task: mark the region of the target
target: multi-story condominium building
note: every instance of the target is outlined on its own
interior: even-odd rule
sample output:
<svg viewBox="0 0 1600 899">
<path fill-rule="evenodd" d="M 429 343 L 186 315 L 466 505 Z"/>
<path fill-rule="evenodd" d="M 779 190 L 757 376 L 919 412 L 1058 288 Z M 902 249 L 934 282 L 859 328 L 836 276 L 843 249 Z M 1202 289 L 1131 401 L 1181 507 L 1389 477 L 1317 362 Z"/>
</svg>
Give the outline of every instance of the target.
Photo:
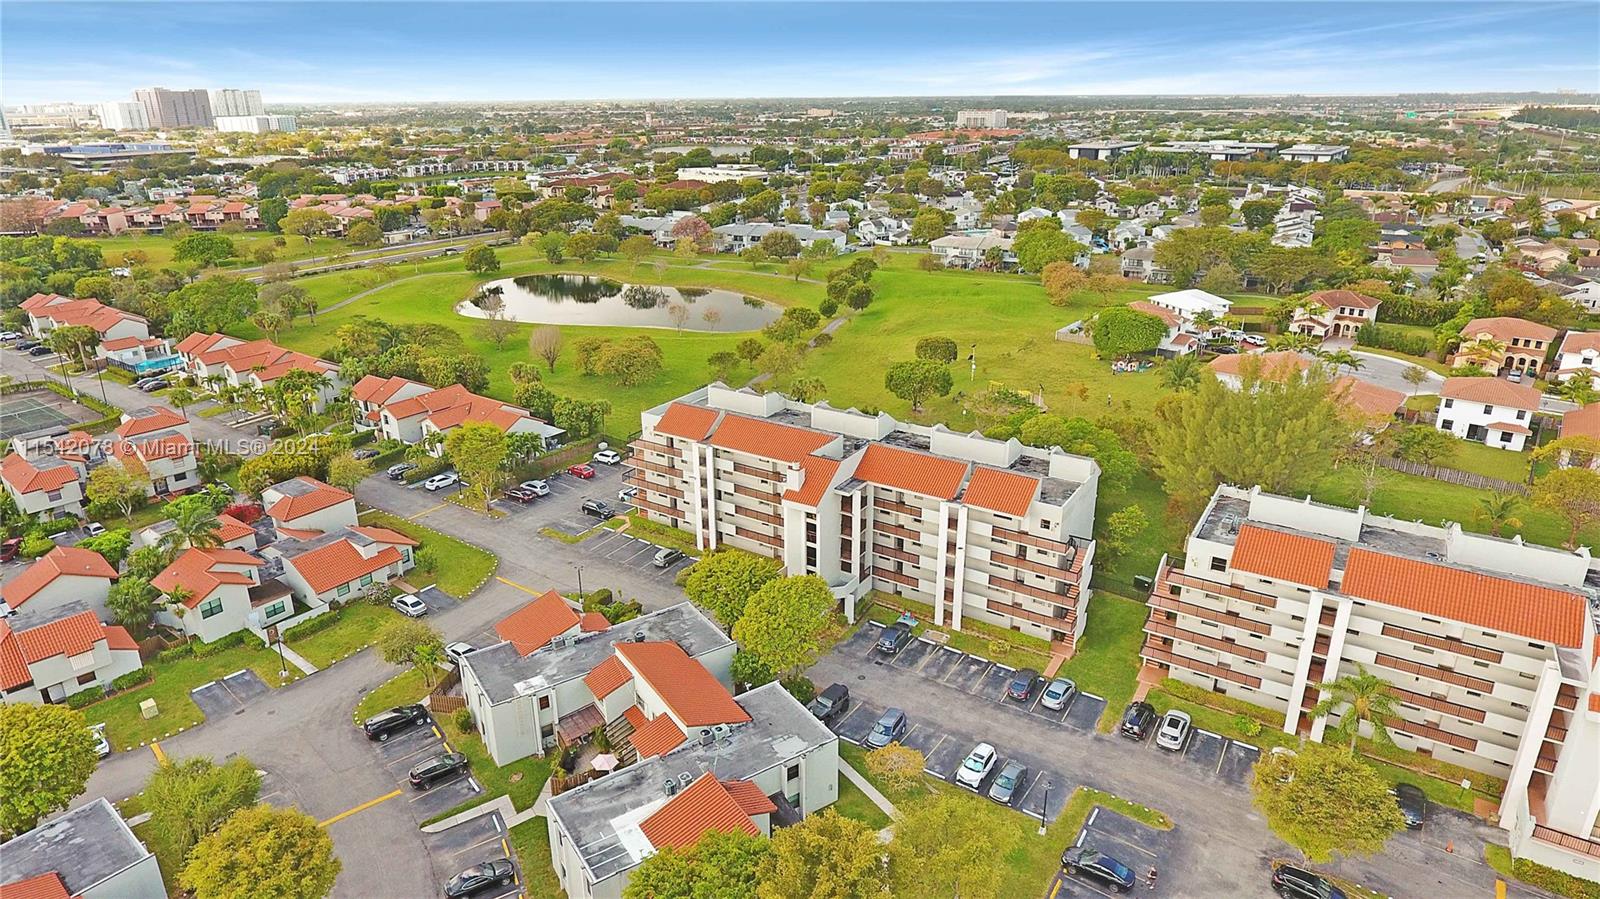
<svg viewBox="0 0 1600 899">
<path fill-rule="evenodd" d="M 151 125 L 143 105 L 139 102 L 127 101 L 114 101 L 100 104 L 97 110 L 102 127 L 110 130 L 123 131 L 136 131 L 149 130 Z"/>
<path fill-rule="evenodd" d="M 133 95 L 134 101 L 142 105 L 150 128 L 157 129 L 190 128 L 210 128 L 213 124 L 213 114 L 207 92 L 201 89 L 175 91 L 157 87 L 134 90 Z"/>
<path fill-rule="evenodd" d="M 220 132 L 268 133 L 273 132 L 293 132 L 297 130 L 297 118 L 292 115 L 252 115 L 224 116 L 218 115 L 215 120 L 215 127 Z"/>
<path fill-rule="evenodd" d="M 1008 112 L 1003 109 L 987 109 L 985 110 L 962 110 L 958 112 L 955 121 L 955 127 L 959 129 L 1002 129 L 1007 127 L 1008 119 Z"/>
<path fill-rule="evenodd" d="M 1188 539 L 1183 560 L 1163 560 L 1151 598 L 1142 659 L 1179 680 L 1283 713 L 1283 730 L 1321 741 L 1330 720 L 1309 717 L 1322 685 L 1363 668 L 1385 679 L 1399 702 L 1399 717 L 1388 722 L 1388 732 L 1401 747 L 1507 781 L 1499 815 L 1514 854 L 1593 879 L 1600 875 L 1600 578 L 1586 548 L 1567 551 L 1465 532 L 1453 522 L 1440 527 L 1227 486 L 1219 488 Z"/>
<path fill-rule="evenodd" d="M 208 98 L 213 117 L 223 117 L 260 116 L 266 114 L 260 90 L 215 89 L 208 92 Z"/>
<path fill-rule="evenodd" d="M 1093 529 L 1099 466 L 1090 458 L 947 430 L 899 422 L 886 414 L 873 415 L 713 384 L 641 414 L 642 435 L 633 445 L 626 482 L 640 490 L 632 501 L 649 519 L 690 532 L 703 550 L 728 545 L 781 560 L 790 575 L 815 574 L 827 581 L 853 618 L 855 600 L 874 588 L 930 605 L 936 623 L 959 629 L 968 617 L 1046 638 L 1068 649 L 1084 629 L 1094 553 Z"/>
</svg>

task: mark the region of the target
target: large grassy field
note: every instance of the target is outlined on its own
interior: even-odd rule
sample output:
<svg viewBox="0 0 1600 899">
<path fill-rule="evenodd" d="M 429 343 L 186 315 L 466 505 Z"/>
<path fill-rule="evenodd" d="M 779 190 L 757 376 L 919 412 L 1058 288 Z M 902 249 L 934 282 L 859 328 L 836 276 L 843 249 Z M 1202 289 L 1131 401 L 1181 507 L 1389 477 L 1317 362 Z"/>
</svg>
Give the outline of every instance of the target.
<svg viewBox="0 0 1600 899">
<path fill-rule="evenodd" d="M 250 254 L 260 245 L 272 245 L 275 237 L 284 236 L 285 246 L 276 248 L 276 259 L 285 261 L 333 255 L 349 251 L 349 246 L 334 238 L 314 238 L 309 242 L 300 237 L 257 233 L 223 235 L 232 238 L 240 256 L 226 262 L 227 267 L 253 266 L 258 264 Z M 140 234 L 124 234 L 113 237 L 93 238 L 109 265 L 123 265 L 123 255 L 131 250 L 144 253 L 149 264 L 159 266 L 169 264 L 173 261 L 174 240 L 164 236 Z"/>
</svg>

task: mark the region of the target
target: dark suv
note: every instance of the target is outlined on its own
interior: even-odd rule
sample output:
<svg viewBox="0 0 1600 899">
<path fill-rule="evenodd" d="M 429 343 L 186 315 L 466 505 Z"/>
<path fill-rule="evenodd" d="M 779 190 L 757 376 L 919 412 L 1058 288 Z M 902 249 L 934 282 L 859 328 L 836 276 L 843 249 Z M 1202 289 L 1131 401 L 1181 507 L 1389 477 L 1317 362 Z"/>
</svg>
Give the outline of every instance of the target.
<svg viewBox="0 0 1600 899">
<path fill-rule="evenodd" d="M 1158 717 L 1153 706 L 1147 702 L 1135 701 L 1128 705 L 1123 715 L 1119 732 L 1124 736 L 1137 741 L 1145 739 L 1154 727 Z"/>
<path fill-rule="evenodd" d="M 597 500 L 585 500 L 582 505 L 582 510 L 584 514 L 604 520 L 608 520 L 617 514 L 605 502 Z"/>
<path fill-rule="evenodd" d="M 835 683 L 822 690 L 807 707 L 817 719 L 826 725 L 830 725 L 844 715 L 850 706 L 850 696 L 846 684 Z"/>
<path fill-rule="evenodd" d="M 370 741 L 387 741 L 392 734 L 429 721 L 428 711 L 422 705 L 407 705 L 393 708 L 367 719 L 361 727 Z"/>
<path fill-rule="evenodd" d="M 898 622 L 884 627 L 876 645 L 878 651 L 885 654 L 894 654 L 906 645 L 913 638 L 910 626 Z"/>
<path fill-rule="evenodd" d="M 408 776 L 409 783 L 417 790 L 426 790 L 437 782 L 465 771 L 468 767 L 468 761 L 462 753 L 444 753 L 427 759 L 410 769 Z"/>
<path fill-rule="evenodd" d="M 1288 865 L 1281 865 L 1273 870 L 1271 881 L 1272 886 L 1277 895 L 1286 899 L 1346 899 L 1346 894 L 1326 878 L 1312 872 Z"/>
</svg>

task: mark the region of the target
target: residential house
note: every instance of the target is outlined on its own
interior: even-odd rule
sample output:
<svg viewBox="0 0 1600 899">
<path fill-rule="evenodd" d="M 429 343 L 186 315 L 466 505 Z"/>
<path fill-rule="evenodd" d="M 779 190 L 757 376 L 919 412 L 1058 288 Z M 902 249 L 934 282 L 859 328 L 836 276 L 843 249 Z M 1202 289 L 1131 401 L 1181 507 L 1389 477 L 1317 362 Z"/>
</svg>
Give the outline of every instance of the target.
<svg viewBox="0 0 1600 899">
<path fill-rule="evenodd" d="M 1125 250 L 1120 257 L 1122 277 L 1141 281 L 1145 283 L 1159 284 L 1170 283 L 1172 279 L 1171 271 L 1156 264 L 1154 247 L 1146 245 Z"/>
<path fill-rule="evenodd" d="M 344 386 L 337 364 L 299 352 L 285 349 L 266 339 L 246 341 L 224 334 L 195 332 L 179 342 L 175 349 L 182 362 L 182 368 L 202 389 L 215 390 L 220 385 L 264 392 L 290 371 L 305 371 L 324 379 L 311 396 L 311 412 L 320 412 L 337 397 Z"/>
<path fill-rule="evenodd" d="M 863 218 L 856 228 L 857 237 L 862 245 L 883 245 L 898 246 L 910 244 L 910 225 L 902 219 L 884 216 Z"/>
<path fill-rule="evenodd" d="M 438 389 L 399 377 L 383 378 L 368 375 L 351 388 L 351 398 L 357 409 L 359 426 L 376 427 L 382 438 L 413 444 L 427 440 L 436 433 L 442 437 L 466 422 L 485 422 L 495 426 L 508 435 L 531 434 L 539 437 L 539 450 L 549 450 L 561 444 L 566 432 L 535 417 L 525 409 L 473 393 L 458 384 Z M 435 454 L 443 452 L 441 443 L 434 450 Z"/>
<path fill-rule="evenodd" d="M 1141 655 L 1145 664 L 1203 691 L 1214 692 L 1282 714 L 1282 731 L 1322 741 L 1348 710 L 1320 718 L 1309 714 L 1331 683 L 1362 670 L 1386 681 L 1397 708 L 1384 726 L 1398 747 L 1504 781 L 1496 822 L 1507 831 L 1512 854 L 1592 880 L 1600 878 L 1600 842 L 1595 839 L 1600 797 L 1600 639 L 1588 549 L 1563 550 L 1467 532 L 1454 522 L 1438 526 L 1224 485 L 1188 536 L 1183 559 L 1163 559 L 1152 594 Z"/>
<path fill-rule="evenodd" d="M 659 216 L 644 216 L 624 215 L 620 216 L 620 222 L 625 229 L 649 236 L 656 245 L 662 247 L 671 247 L 675 245 L 676 239 L 673 230 L 679 221 L 693 214 L 685 211 L 675 211 Z"/>
<path fill-rule="evenodd" d="M 1192 354 L 1198 351 L 1201 345 L 1199 337 L 1185 329 L 1184 321 L 1179 314 L 1166 307 L 1159 306 L 1144 300 L 1128 303 L 1128 308 L 1151 315 L 1162 320 L 1168 330 L 1157 348 L 1157 353 L 1163 356 L 1172 357 Z"/>
<path fill-rule="evenodd" d="M 261 579 L 261 569 L 266 563 L 255 554 L 235 549 L 190 547 L 179 554 L 176 559 L 153 578 L 150 583 L 166 597 L 168 603 L 157 615 L 157 622 L 177 628 L 204 642 L 211 642 L 245 628 L 256 599 L 283 595 L 282 585 Z"/>
<path fill-rule="evenodd" d="M 118 571 L 99 553 L 76 547 L 57 546 L 8 579 L 0 589 L 0 617 L 12 614 L 27 605 L 31 611 L 59 609 L 72 603 L 81 602 L 102 613 L 106 613 L 106 601 L 111 583 L 118 578 Z"/>
<path fill-rule="evenodd" d="M 1331 391 L 1342 409 L 1367 432 L 1375 432 L 1387 427 L 1404 404 L 1407 394 L 1347 375 L 1334 375 Z M 1291 350 L 1259 353 L 1220 355 L 1210 361 L 1209 368 L 1222 384 L 1233 390 L 1241 389 L 1247 366 L 1256 366 L 1255 377 L 1282 381 L 1292 376 L 1303 376 L 1312 366 L 1313 361 Z"/>
<path fill-rule="evenodd" d="M 216 534 L 220 547 L 252 552 L 259 548 L 259 536 L 255 528 L 227 513 L 217 515 L 219 525 Z M 158 545 L 168 540 L 175 529 L 175 523 L 169 519 L 163 518 L 139 530 L 138 534 L 140 546 Z"/>
<path fill-rule="evenodd" d="M 1368 324 L 1375 324 L 1381 300 L 1348 290 L 1339 289 L 1318 291 L 1308 295 L 1295 310 L 1289 326 L 1290 332 L 1305 334 L 1321 339 L 1336 338 L 1353 339 L 1360 328 Z"/>
<path fill-rule="evenodd" d="M 1114 159 L 1126 152 L 1139 146 L 1139 142 L 1103 139 L 1068 145 L 1068 151 L 1069 157 L 1075 159 L 1104 160 Z"/>
<path fill-rule="evenodd" d="M 135 338 L 142 341 L 151 340 L 148 321 L 141 316 L 108 306 L 95 299 L 75 299 L 55 294 L 34 294 L 20 304 L 20 308 L 27 314 L 29 331 L 42 339 L 56 328 L 66 326 L 88 326 L 97 333 L 102 343 L 110 341 L 120 343 L 123 338 Z"/>
<path fill-rule="evenodd" d="M 19 509 L 24 513 L 47 520 L 65 517 L 80 518 L 84 515 L 83 468 L 63 458 L 45 455 L 30 459 L 13 451 L 0 460 L 0 479 Z"/>
<path fill-rule="evenodd" d="M 138 476 L 145 486 L 146 495 L 152 497 L 184 492 L 200 485 L 198 470 L 198 455 L 187 418 L 161 406 L 151 406 L 123 413 L 111 449 L 112 461 Z"/>
<path fill-rule="evenodd" d="M 991 249 L 999 249 L 1001 265 L 1016 265 L 1016 258 L 1012 249 L 1013 239 L 991 231 L 978 234 L 954 234 L 937 238 L 929 242 L 930 253 L 948 267 L 975 268 L 985 264 Z"/>
<path fill-rule="evenodd" d="M 1441 401 L 1437 412 L 1436 427 L 1461 438 L 1512 451 L 1521 451 L 1531 433 L 1532 416 L 1540 408 L 1541 392 L 1536 388 L 1498 378 L 1478 377 L 1454 377 L 1445 379 L 1440 391 Z"/>
<path fill-rule="evenodd" d="M 81 691 L 107 689 L 115 679 L 142 667 L 138 645 L 123 627 L 103 624 L 98 614 L 80 600 L 61 607 L 43 608 L 33 605 L 0 621 L 0 702 L 58 703 Z"/>
<path fill-rule="evenodd" d="M 1516 372 L 1536 378 L 1542 373 L 1550 344 L 1558 333 L 1555 329 L 1535 322 L 1509 317 L 1491 317 L 1471 320 L 1460 331 L 1460 345 L 1453 359 L 1454 367 L 1477 365 L 1495 374 Z"/>
<path fill-rule="evenodd" d="M 1191 323 L 1202 314 L 1208 314 L 1214 320 L 1219 321 L 1228 315 L 1231 308 L 1231 301 L 1198 289 L 1193 288 L 1153 295 L 1148 298 L 1149 302 L 1178 314 L 1185 323 Z"/>
<path fill-rule="evenodd" d="M 765 235 L 776 230 L 786 231 L 795 236 L 804 248 L 818 242 L 833 243 L 837 251 L 842 251 L 847 243 L 845 233 L 831 229 L 816 229 L 801 224 L 774 224 L 761 222 L 719 225 L 712 229 L 712 238 L 717 252 L 736 253 L 758 244 Z"/>
<path fill-rule="evenodd" d="M 610 626 L 608 620 L 598 612 L 580 613 L 572 608 L 562 596 L 551 589 L 496 623 L 495 632 L 501 639 L 511 643 L 519 655 L 527 655 L 560 639 L 603 630 Z"/>
<path fill-rule="evenodd" d="M 0 894 L 19 899 L 168 899 L 156 857 L 142 845 L 120 813 L 103 796 L 69 810 L 0 845 Z"/>
<path fill-rule="evenodd" d="M 1568 331 L 1564 337 L 1558 350 L 1554 374 L 1556 380 L 1564 382 L 1576 377 L 1588 377 L 1595 388 L 1600 390 L 1600 332 L 1590 332 Z"/>
<path fill-rule="evenodd" d="M 1386 258 L 1380 255 L 1377 265 L 1409 272 L 1420 282 L 1426 284 L 1432 278 L 1438 267 L 1438 259 L 1432 252 L 1422 251 L 1404 251 L 1389 254 Z"/>
<path fill-rule="evenodd" d="M 1512 240 L 1505 252 L 1507 258 L 1513 260 L 1519 259 L 1542 272 L 1550 272 L 1567 262 L 1568 250 L 1561 246 L 1530 237 L 1523 237 Z"/>
<path fill-rule="evenodd" d="M 1130 248 L 1134 245 L 1143 242 L 1147 237 L 1146 230 L 1147 224 L 1144 220 L 1136 219 L 1127 221 L 1120 221 L 1110 228 L 1108 235 L 1108 239 L 1111 245 Z M 1148 262 L 1153 261 L 1153 252 L 1150 259 L 1144 260 Z"/>
<path fill-rule="evenodd" d="M 358 521 L 354 495 L 309 476 L 300 476 L 267 487 L 262 494 L 263 507 L 278 531 L 298 536 L 330 532 L 357 525 Z"/>
<path fill-rule="evenodd" d="M 1565 413 L 1561 418 L 1559 436 L 1563 438 L 1574 437 L 1582 437 L 1593 441 L 1600 447 L 1600 402 L 1595 402 Z M 1600 453 L 1574 453 L 1569 450 L 1563 450 L 1557 463 L 1562 467 L 1571 467 L 1579 457 L 1587 462 L 1588 467 L 1600 469 Z"/>
<path fill-rule="evenodd" d="M 1547 281 L 1567 300 L 1586 312 L 1592 314 L 1600 314 L 1600 270 L 1589 275 L 1552 273 L 1545 276 Z"/>
<path fill-rule="evenodd" d="M 376 585 L 386 585 L 414 567 L 416 540 L 387 528 L 364 526 L 349 526 L 331 532 L 301 537 L 286 537 L 262 550 L 262 557 L 281 562 L 281 571 L 276 578 L 292 592 L 293 603 L 284 595 L 267 602 L 252 603 L 259 609 L 262 626 L 273 623 L 299 610 L 324 610 L 332 603 L 343 603 L 360 597 Z"/>
</svg>

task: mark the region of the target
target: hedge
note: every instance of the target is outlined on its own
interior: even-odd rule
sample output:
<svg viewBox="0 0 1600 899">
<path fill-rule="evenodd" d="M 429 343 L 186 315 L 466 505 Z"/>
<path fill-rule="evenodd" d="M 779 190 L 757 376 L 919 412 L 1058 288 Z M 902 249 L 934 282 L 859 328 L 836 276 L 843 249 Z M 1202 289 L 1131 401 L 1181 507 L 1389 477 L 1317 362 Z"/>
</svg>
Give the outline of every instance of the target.
<svg viewBox="0 0 1600 899">
<path fill-rule="evenodd" d="M 1195 686 L 1173 678 L 1165 678 L 1158 687 L 1163 693 L 1192 703 L 1236 715 L 1274 727 L 1282 725 L 1284 715 L 1257 705 Z"/>
<path fill-rule="evenodd" d="M 330 626 L 338 621 L 342 614 L 342 609 L 335 609 L 295 625 L 282 632 L 279 638 L 285 642 L 290 642 L 320 631 Z"/>
<path fill-rule="evenodd" d="M 149 667 L 143 666 L 113 680 L 111 687 L 113 691 L 119 692 L 144 683 L 152 679 L 154 673 Z"/>
<path fill-rule="evenodd" d="M 236 647 L 245 645 L 255 637 L 249 631 L 241 630 L 209 643 L 197 640 L 191 640 L 177 646 L 169 648 L 157 654 L 155 660 L 159 662 L 170 661 L 189 657 L 200 658 L 207 658 Z"/>
<path fill-rule="evenodd" d="M 1506 847 L 1491 844 L 1484 847 L 1484 860 L 1500 874 L 1520 880 L 1554 894 L 1572 899 L 1600 899 L 1600 884 L 1542 865 L 1527 859 L 1513 859 Z"/>
<path fill-rule="evenodd" d="M 69 695 L 64 702 L 69 708 L 80 709 L 88 706 L 105 698 L 106 694 L 103 689 L 91 688 Z"/>
<path fill-rule="evenodd" d="M 29 532 L 47 537 L 71 530 L 78 526 L 78 521 L 70 516 L 36 524 Z"/>
<path fill-rule="evenodd" d="M 1433 342 L 1425 337 L 1374 324 L 1368 324 L 1359 329 L 1356 336 L 1357 345 L 1376 347 L 1419 357 L 1427 356 L 1433 349 Z"/>
<path fill-rule="evenodd" d="M 414 484 L 444 472 L 451 467 L 448 460 L 444 458 L 429 458 L 418 463 L 417 467 L 406 473 L 404 481 L 408 484 Z"/>
</svg>

